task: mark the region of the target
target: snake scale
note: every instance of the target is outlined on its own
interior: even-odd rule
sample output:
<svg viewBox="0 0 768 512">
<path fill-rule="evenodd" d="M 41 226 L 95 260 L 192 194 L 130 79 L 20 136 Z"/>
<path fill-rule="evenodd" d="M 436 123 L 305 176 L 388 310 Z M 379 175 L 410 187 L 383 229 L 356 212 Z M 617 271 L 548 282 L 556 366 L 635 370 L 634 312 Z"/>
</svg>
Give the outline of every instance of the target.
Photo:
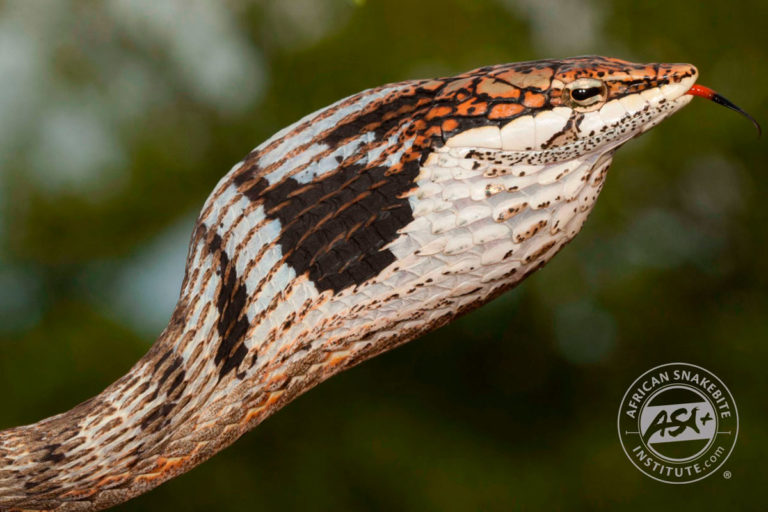
<svg viewBox="0 0 768 512">
<path fill-rule="evenodd" d="M 484 67 L 449 78 L 401 82 L 367 90 L 306 116 L 257 147 L 222 178 L 206 202 L 193 230 L 181 294 L 169 323 L 147 354 L 105 391 L 66 412 L 33 424 L 0 431 L 0 510 L 94 511 L 118 504 L 147 491 L 205 461 L 300 394 L 337 373 L 443 325 L 513 287 L 542 266 L 578 233 L 601 191 L 615 149 L 686 105 L 694 94 L 737 108 L 711 90 L 694 84 L 698 71 L 691 64 L 637 64 L 611 58 L 591 56 L 557 60 L 542 60 Z"/>
</svg>

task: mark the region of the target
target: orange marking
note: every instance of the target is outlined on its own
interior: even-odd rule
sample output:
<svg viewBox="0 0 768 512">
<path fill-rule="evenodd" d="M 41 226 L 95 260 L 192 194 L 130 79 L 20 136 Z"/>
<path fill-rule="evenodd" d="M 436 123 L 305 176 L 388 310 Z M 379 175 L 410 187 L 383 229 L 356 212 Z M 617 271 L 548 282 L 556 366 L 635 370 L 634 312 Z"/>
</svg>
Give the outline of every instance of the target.
<svg viewBox="0 0 768 512">
<path fill-rule="evenodd" d="M 154 473 L 150 473 L 139 475 L 135 477 L 134 482 L 138 482 L 145 481 L 150 482 L 159 478 L 163 475 L 159 472 L 152 472 Z"/>
<path fill-rule="evenodd" d="M 386 121 L 396 117 L 401 117 L 413 111 L 416 107 L 416 105 L 410 105 L 406 104 L 397 110 L 388 112 L 382 117 L 382 121 Z"/>
<path fill-rule="evenodd" d="M 111 484 L 118 483 L 118 484 L 130 478 L 130 474 L 121 474 L 123 475 L 107 476 L 105 477 L 95 484 L 97 488 L 100 488 Z"/>
<path fill-rule="evenodd" d="M 266 402 L 265 406 L 268 407 L 272 405 L 279 400 L 279 398 L 285 393 L 281 390 L 277 391 L 276 391 L 270 395 Z"/>
<path fill-rule="evenodd" d="M 266 408 L 266 406 L 262 406 L 255 408 L 248 411 L 244 418 L 241 422 L 241 424 L 247 424 L 258 417 Z"/>
<path fill-rule="evenodd" d="M 156 464 L 156 471 L 138 476 L 134 478 L 134 482 L 145 481 L 152 481 L 164 477 L 168 473 L 172 473 L 177 469 L 183 467 L 184 463 L 188 461 L 191 455 L 188 456 L 167 458 L 162 456 L 157 459 Z"/>
<path fill-rule="evenodd" d="M 338 357 L 333 357 L 328 363 L 330 367 L 334 367 L 339 365 L 343 363 L 347 358 L 346 356 L 336 356 Z"/>
<path fill-rule="evenodd" d="M 514 103 L 505 103 L 501 104 L 498 104 L 493 107 L 488 115 L 488 119 L 500 119 L 509 118 L 519 113 L 524 110 L 524 107 L 518 104 Z"/>
<path fill-rule="evenodd" d="M 63 498 L 75 498 L 80 499 L 89 497 L 93 495 L 98 492 L 98 488 L 92 488 L 85 490 L 74 490 L 67 492 L 60 496 Z"/>
<path fill-rule="evenodd" d="M 424 131 L 424 136 L 428 137 L 435 136 L 440 136 L 442 132 L 440 126 L 432 125 L 425 133 Z"/>
<path fill-rule="evenodd" d="M 478 102 L 475 98 L 471 98 L 459 104 L 456 108 L 456 114 L 461 116 L 474 115 L 483 115 L 487 110 L 488 106 L 487 102 Z"/>
<path fill-rule="evenodd" d="M 448 106 L 437 106 L 429 110 L 426 116 L 426 119 L 429 120 L 433 119 L 437 117 L 444 117 L 450 114 L 454 110 Z"/>
<path fill-rule="evenodd" d="M 282 383 L 286 381 L 287 381 L 288 377 L 283 373 L 280 373 L 275 375 L 268 379 L 267 384 L 267 385 L 272 386 L 278 386 Z"/>
<path fill-rule="evenodd" d="M 456 120 L 452 119 L 448 119 L 444 121 L 443 122 L 441 127 L 443 132 L 449 132 L 454 130 L 458 128 L 458 123 Z"/>
<path fill-rule="evenodd" d="M 188 455 L 183 457 L 175 457 L 169 458 L 163 457 L 159 457 L 156 463 L 161 473 L 165 473 L 171 471 L 180 467 L 189 459 Z"/>
<path fill-rule="evenodd" d="M 543 94 L 534 93 L 527 91 L 524 96 L 522 103 L 527 107 L 532 108 L 538 108 L 542 107 L 545 103 L 546 99 Z"/>
</svg>

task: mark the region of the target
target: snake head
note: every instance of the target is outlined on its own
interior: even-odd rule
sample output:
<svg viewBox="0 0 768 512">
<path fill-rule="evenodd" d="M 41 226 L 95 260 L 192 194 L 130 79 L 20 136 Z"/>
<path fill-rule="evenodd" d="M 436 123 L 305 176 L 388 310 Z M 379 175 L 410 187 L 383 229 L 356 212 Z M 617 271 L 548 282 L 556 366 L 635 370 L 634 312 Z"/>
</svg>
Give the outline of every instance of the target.
<svg viewBox="0 0 768 512">
<path fill-rule="evenodd" d="M 546 263 L 580 230 L 601 191 L 614 151 L 628 140 L 648 130 L 689 102 L 692 97 L 688 93 L 699 74 L 690 64 L 637 64 L 605 57 L 578 57 L 566 59 L 524 62 L 481 68 L 445 81 L 436 95 L 434 105 L 423 118 L 433 123 L 426 131 L 441 123 L 443 139 L 434 141 L 421 169 L 410 197 L 416 225 L 424 230 L 410 246 L 418 247 L 416 256 L 439 254 L 449 265 L 462 265 L 471 250 L 480 255 L 474 268 L 482 270 L 481 285 L 509 287 Z M 463 277 L 463 284 L 479 285 Z M 404 228 L 409 233 L 419 231 L 411 227 Z"/>
<path fill-rule="evenodd" d="M 578 57 L 561 61 L 552 79 L 549 89 L 549 103 L 551 107 L 566 107 L 578 112 L 588 112 L 600 110 L 610 102 L 617 101 L 629 112 L 635 111 L 638 104 L 647 104 L 651 100 L 661 96 L 669 101 L 674 101 L 684 96 L 696 80 L 699 72 L 690 64 L 637 64 L 613 58 L 597 57 Z"/>
<path fill-rule="evenodd" d="M 638 64 L 607 57 L 587 56 L 566 59 L 525 62 L 480 69 L 466 74 L 462 81 L 472 84 L 473 102 L 484 105 L 485 119 L 474 118 L 475 125 L 447 138 L 446 145 L 457 147 L 482 147 L 514 152 L 527 152 L 534 159 L 543 163 L 554 163 L 592 152 L 610 151 L 654 126 L 689 102 L 692 97 L 687 94 L 698 76 L 698 70 L 691 64 Z M 461 113 L 464 98 L 457 94 L 457 112 Z"/>
</svg>

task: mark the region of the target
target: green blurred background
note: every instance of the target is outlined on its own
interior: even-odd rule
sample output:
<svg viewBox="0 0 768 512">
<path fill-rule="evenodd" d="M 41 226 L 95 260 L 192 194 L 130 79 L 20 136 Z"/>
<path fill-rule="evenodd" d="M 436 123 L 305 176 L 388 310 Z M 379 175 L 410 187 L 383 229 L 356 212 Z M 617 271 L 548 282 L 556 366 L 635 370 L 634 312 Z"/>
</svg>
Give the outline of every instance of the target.
<svg viewBox="0 0 768 512">
<path fill-rule="evenodd" d="M 685 110 L 619 151 L 596 209 L 576 241 L 518 289 L 449 326 L 336 377 L 302 397 L 208 463 L 123 506 L 118 510 L 624 510 L 673 509 L 766 510 L 765 468 L 768 457 L 768 335 L 767 152 L 748 122 L 727 110 L 697 99 Z M 72 406 L 105 388 L 146 351 L 169 317 L 181 282 L 187 241 L 198 210 L 218 179 L 251 148 L 285 125 L 348 94 L 387 82 L 452 74 L 486 64 L 593 53 L 640 61 L 692 62 L 700 68 L 701 79 L 768 124 L 768 44 L 765 1 L 613 2 L 602 0 L 431 0 L 131 1 L 100 2 L 4 1 L 0 10 L 0 428 L 29 423 Z M 621 396 L 633 380 L 654 365 L 681 360 L 711 369 L 731 388 L 739 408 L 741 429 L 734 453 L 717 475 L 686 487 L 661 484 L 642 475 L 626 458 L 617 439 L 615 420 Z"/>
</svg>

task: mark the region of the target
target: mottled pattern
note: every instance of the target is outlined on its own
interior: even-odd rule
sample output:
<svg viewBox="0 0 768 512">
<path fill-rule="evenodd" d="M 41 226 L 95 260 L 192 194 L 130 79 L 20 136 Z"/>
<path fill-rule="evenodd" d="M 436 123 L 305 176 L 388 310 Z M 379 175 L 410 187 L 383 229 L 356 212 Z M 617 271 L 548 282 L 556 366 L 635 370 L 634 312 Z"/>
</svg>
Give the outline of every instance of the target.
<svg viewBox="0 0 768 512">
<path fill-rule="evenodd" d="M 579 232 L 601 189 L 615 149 L 688 103 L 687 91 L 698 76 L 691 65 L 639 65 L 599 56 L 488 66 L 455 77 L 398 83 L 362 92 L 303 118 L 260 145 L 223 177 L 205 204 L 192 237 L 181 295 L 171 321 L 147 355 L 104 392 L 69 411 L 34 424 L 0 432 L 0 510 L 96 510 L 119 503 L 148 490 L 206 460 L 301 393 L 338 372 L 444 324 L 509 289 L 544 264 Z M 584 76 L 604 80 L 606 96 L 592 108 L 578 108 L 563 95 L 569 83 Z"/>
</svg>

